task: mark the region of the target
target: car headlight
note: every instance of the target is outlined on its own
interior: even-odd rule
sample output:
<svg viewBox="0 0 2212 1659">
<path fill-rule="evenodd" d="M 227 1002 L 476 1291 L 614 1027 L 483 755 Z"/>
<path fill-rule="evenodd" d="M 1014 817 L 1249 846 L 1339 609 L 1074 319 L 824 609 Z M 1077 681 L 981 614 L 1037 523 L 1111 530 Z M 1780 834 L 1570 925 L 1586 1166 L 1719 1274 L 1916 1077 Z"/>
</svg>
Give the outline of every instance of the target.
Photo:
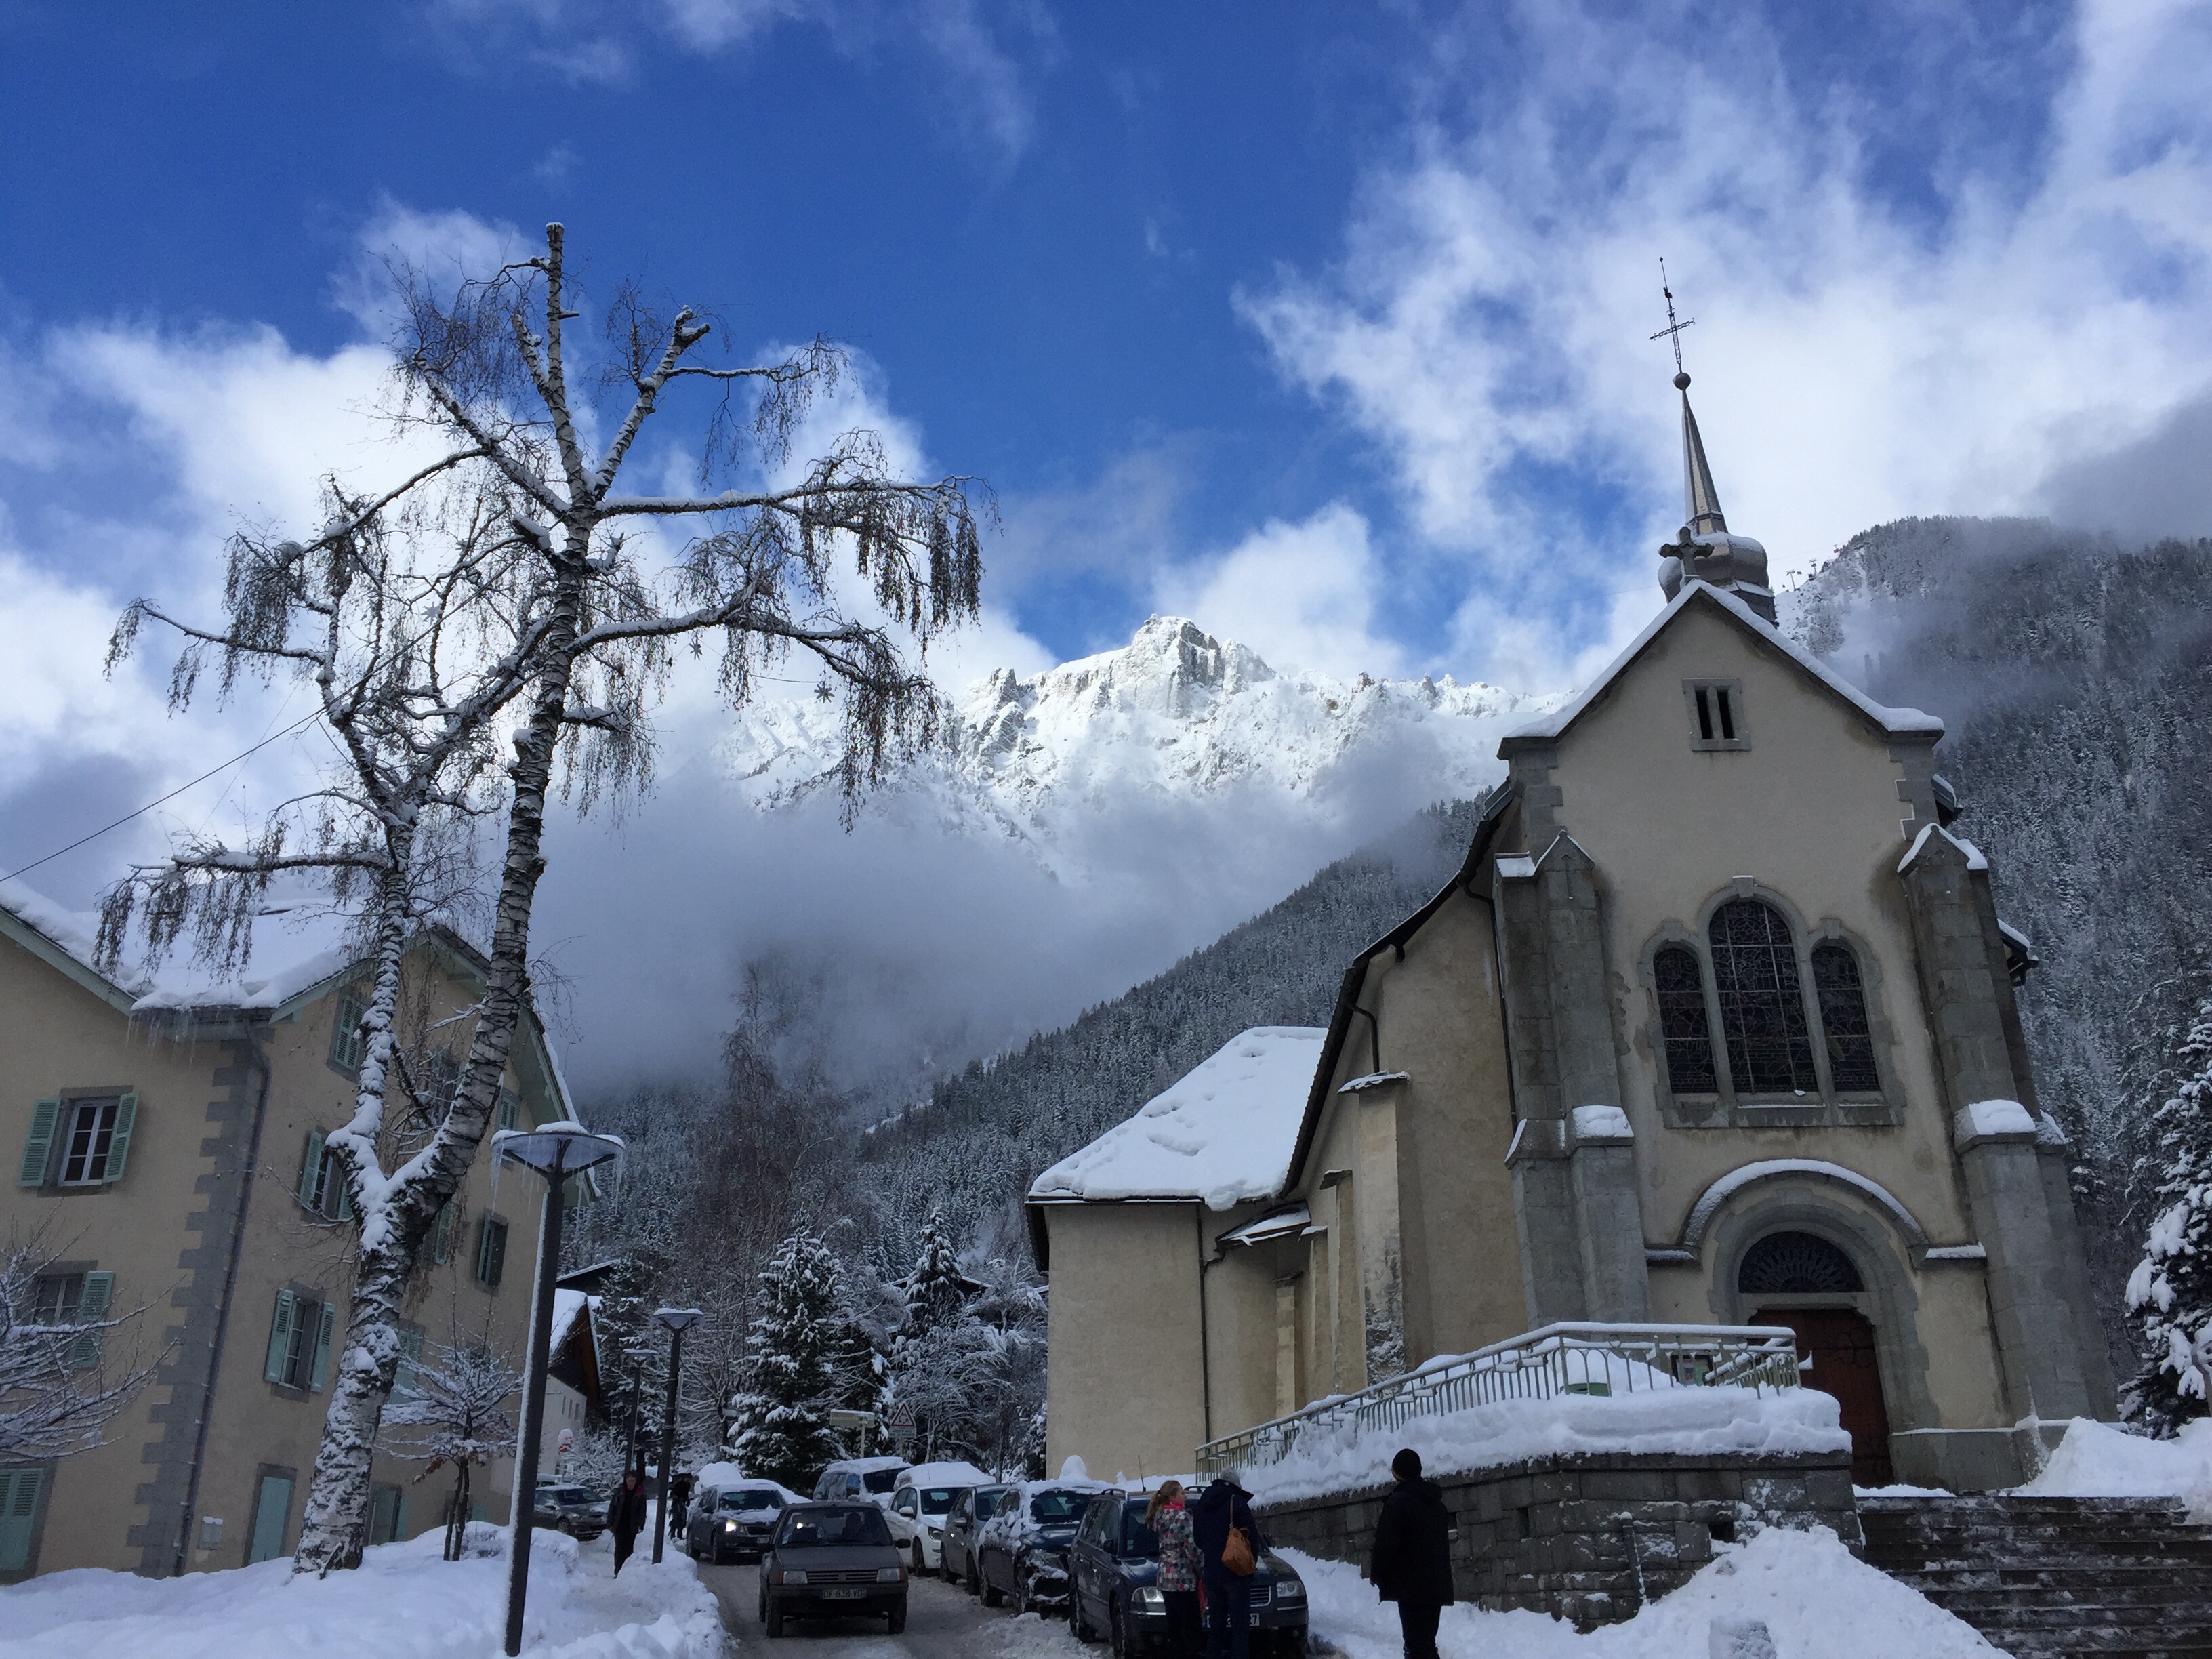
<svg viewBox="0 0 2212 1659">
<path fill-rule="evenodd" d="M 721 1522 L 724 1531 L 738 1531 L 738 1522 L 726 1520 Z"/>
<path fill-rule="evenodd" d="M 1305 1599 L 1305 1590 L 1301 1582 L 1293 1579 L 1279 1581 L 1274 1585 L 1274 1595 L 1276 1601 L 1283 1602 L 1303 1602 Z"/>
<path fill-rule="evenodd" d="M 1155 1585 L 1139 1586 L 1134 1592 L 1134 1600 L 1139 1607 L 1152 1609 L 1163 1608 L 1164 1605 L 1164 1595 L 1163 1591 Z"/>
<path fill-rule="evenodd" d="M 896 1583 L 904 1582 L 906 1576 L 906 1569 L 895 1566 L 878 1569 L 876 1577 L 878 1583 Z"/>
<path fill-rule="evenodd" d="M 939 1523 L 933 1522 L 927 1523 L 927 1530 L 933 1535 L 941 1535 L 944 1530 L 943 1527 Z"/>
<path fill-rule="evenodd" d="M 807 1574 L 804 1570 L 779 1569 L 776 1574 L 776 1581 L 781 1583 L 803 1585 L 808 1583 Z"/>
</svg>

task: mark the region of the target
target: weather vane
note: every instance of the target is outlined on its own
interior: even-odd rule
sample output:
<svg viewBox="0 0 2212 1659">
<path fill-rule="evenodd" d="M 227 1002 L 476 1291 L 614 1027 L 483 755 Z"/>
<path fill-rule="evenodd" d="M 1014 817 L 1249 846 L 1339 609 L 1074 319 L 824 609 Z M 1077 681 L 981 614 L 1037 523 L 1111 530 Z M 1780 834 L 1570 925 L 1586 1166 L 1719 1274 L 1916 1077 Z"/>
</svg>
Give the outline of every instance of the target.
<svg viewBox="0 0 2212 1659">
<path fill-rule="evenodd" d="M 1660 261 L 1662 278 L 1662 293 L 1666 301 L 1669 326 L 1650 336 L 1654 340 L 1665 337 L 1669 339 L 1677 368 L 1676 386 L 1678 389 L 1687 388 L 1688 378 L 1683 366 L 1679 337 L 1681 331 L 1694 324 L 1695 318 L 1676 320 L 1671 290 L 1668 285 L 1662 258 Z"/>
</svg>

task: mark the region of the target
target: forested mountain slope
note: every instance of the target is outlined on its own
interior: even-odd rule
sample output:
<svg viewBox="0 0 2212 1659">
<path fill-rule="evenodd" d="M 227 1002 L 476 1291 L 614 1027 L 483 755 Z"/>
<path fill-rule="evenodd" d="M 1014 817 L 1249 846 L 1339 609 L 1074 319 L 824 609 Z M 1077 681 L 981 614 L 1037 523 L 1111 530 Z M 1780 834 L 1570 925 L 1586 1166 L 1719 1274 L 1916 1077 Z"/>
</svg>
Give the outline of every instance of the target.
<svg viewBox="0 0 2212 1659">
<path fill-rule="evenodd" d="M 2164 542 L 2138 550 L 2039 521 L 1920 518 L 1880 526 L 1855 538 L 1786 601 L 1785 624 L 1880 700 L 1936 712 L 1949 726 L 1938 762 L 1966 804 L 1960 827 L 1990 854 L 2002 911 L 2033 940 L 2042 965 L 2029 975 L 2022 1006 L 2044 1102 L 2076 1140 L 2082 1213 L 2109 1329 L 2117 1331 L 2119 1288 L 2142 1250 L 2145 1191 L 2134 1171 L 2156 1073 L 2169 1062 L 2178 1025 L 2204 994 L 2207 941 L 2212 939 L 2212 542 Z"/>
<path fill-rule="evenodd" d="M 1236 1034 L 1255 1024 L 1325 1024 L 1343 971 L 1356 953 L 1428 898 L 1456 869 L 1474 829 L 1475 808 L 1465 802 L 1429 810 L 1394 836 L 1328 866 L 1279 903 L 1119 998 L 1089 1011 L 1067 1027 L 1034 1036 L 1020 1049 L 981 1062 L 937 1085 L 928 1104 L 878 1127 L 866 1137 L 851 1176 L 880 1222 L 895 1231 L 909 1231 L 936 1205 L 963 1237 L 979 1218 L 1016 1203 L 1036 1173 L 1127 1116 Z"/>
</svg>

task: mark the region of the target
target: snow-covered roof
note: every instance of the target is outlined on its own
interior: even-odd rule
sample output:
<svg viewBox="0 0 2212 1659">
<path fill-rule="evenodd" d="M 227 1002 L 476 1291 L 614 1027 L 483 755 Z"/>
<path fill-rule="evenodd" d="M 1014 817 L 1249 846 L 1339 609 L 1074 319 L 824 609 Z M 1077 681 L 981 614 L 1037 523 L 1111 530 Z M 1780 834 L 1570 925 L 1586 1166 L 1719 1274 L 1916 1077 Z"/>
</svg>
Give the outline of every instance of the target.
<svg viewBox="0 0 2212 1659">
<path fill-rule="evenodd" d="M 1518 741 L 1556 739 L 1569 729 L 1686 606 L 1700 599 L 1711 602 L 1798 668 L 1892 736 L 1940 737 L 1945 729 L 1942 719 L 1914 708 L 1891 708 L 1875 702 L 1729 592 L 1692 578 L 1614 659 L 1571 700 L 1553 711 L 1513 727 L 1501 740 L 1501 752 Z"/>
<path fill-rule="evenodd" d="M 1318 1027 L 1261 1027 L 1245 1030 L 1127 1120 L 1039 1175 L 1029 1193 L 1032 1201 L 1200 1199 L 1213 1210 L 1272 1198 L 1286 1179 L 1302 1115 L 1327 1033 Z"/>
<path fill-rule="evenodd" d="M 599 1297 L 588 1296 L 583 1291 L 556 1288 L 555 1291 L 549 1352 L 557 1355 L 578 1317 L 588 1308 L 595 1310 L 599 1301 Z"/>
</svg>

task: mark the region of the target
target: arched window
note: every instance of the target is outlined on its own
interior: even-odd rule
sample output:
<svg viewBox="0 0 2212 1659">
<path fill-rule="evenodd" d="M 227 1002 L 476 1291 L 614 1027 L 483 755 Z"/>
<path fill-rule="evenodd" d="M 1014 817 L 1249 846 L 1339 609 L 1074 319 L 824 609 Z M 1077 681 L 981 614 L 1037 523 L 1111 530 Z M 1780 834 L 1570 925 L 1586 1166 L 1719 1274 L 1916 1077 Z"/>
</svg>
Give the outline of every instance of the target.
<svg viewBox="0 0 2212 1659">
<path fill-rule="evenodd" d="M 1782 1232 L 1761 1239 L 1746 1254 L 1738 1273 L 1738 1291 L 1746 1295 L 1808 1294 L 1859 1291 L 1864 1287 L 1856 1267 L 1841 1249 L 1825 1238 L 1803 1232 Z"/>
<path fill-rule="evenodd" d="M 1787 922 L 1771 906 L 1754 899 L 1735 899 L 1722 905 L 1711 919 L 1710 937 L 1722 1024 L 1734 1088 L 1739 1095 L 1815 1092 L 1819 1086 L 1806 1018 L 1796 953 Z"/>
<path fill-rule="evenodd" d="M 1829 940 L 1814 947 L 1811 962 L 1833 1087 L 1839 1092 L 1875 1091 L 1881 1087 L 1861 976 L 1852 951 L 1842 943 Z"/>
<path fill-rule="evenodd" d="M 1670 945 L 1656 952 L 1653 964 L 1669 1086 L 1674 1095 L 1714 1093 L 1717 1084 L 1699 963 L 1690 948 Z"/>
</svg>

